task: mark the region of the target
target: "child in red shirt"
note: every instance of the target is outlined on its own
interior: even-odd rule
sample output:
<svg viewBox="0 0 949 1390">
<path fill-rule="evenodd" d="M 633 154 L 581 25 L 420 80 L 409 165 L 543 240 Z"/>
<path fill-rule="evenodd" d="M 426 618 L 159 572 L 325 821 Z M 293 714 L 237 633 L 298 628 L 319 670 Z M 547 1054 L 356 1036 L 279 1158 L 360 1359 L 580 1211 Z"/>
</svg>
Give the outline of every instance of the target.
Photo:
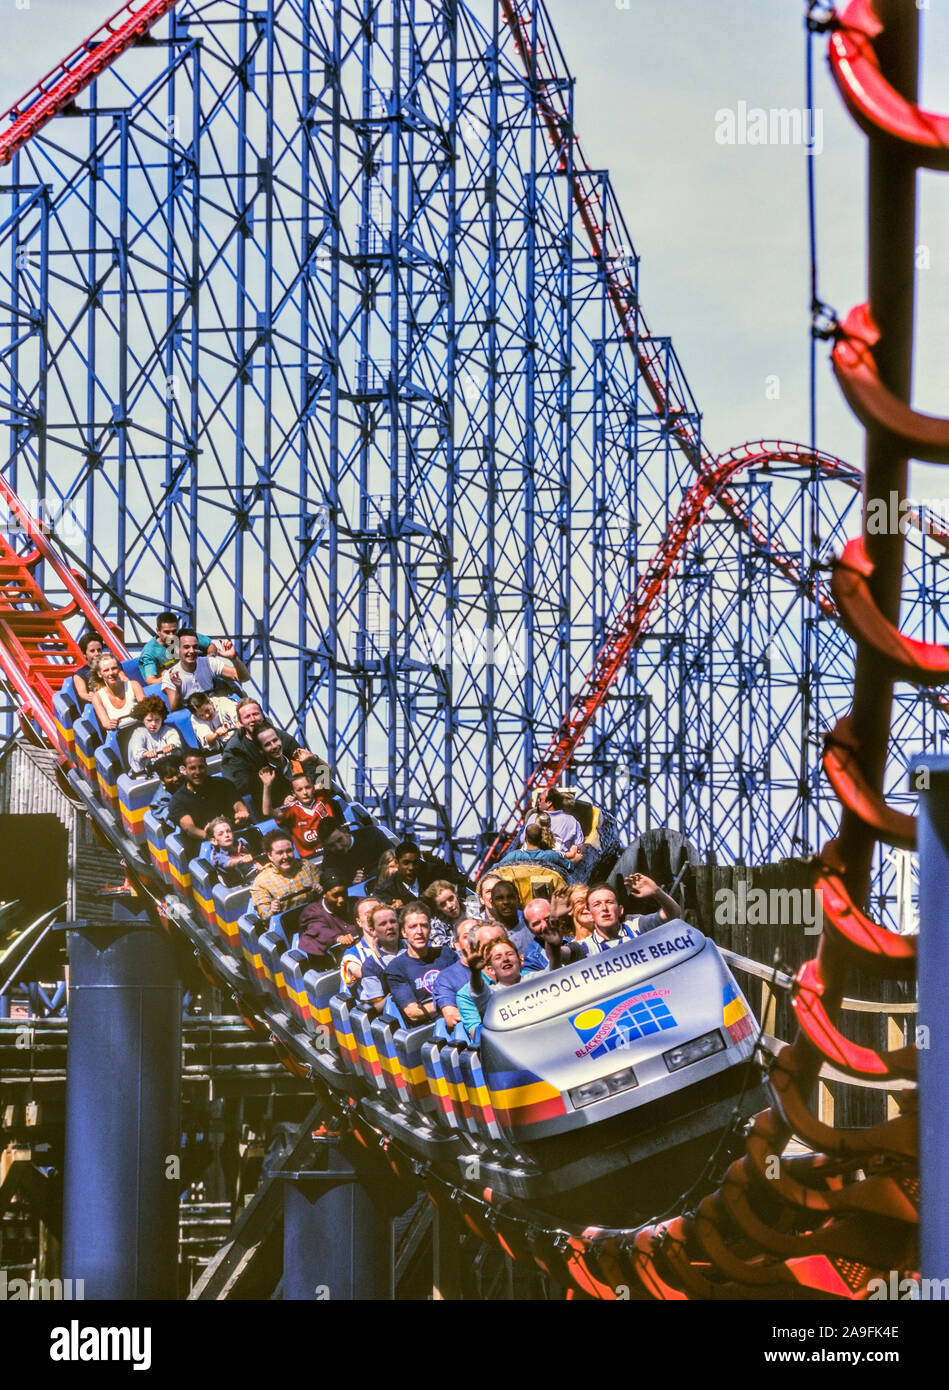
<svg viewBox="0 0 949 1390">
<path fill-rule="evenodd" d="M 290 832 L 297 854 L 303 858 L 312 857 L 318 847 L 317 829 L 321 821 L 331 816 L 342 820 L 338 809 L 328 792 L 316 791 L 307 773 L 302 771 L 294 774 L 291 780 L 293 795 L 274 811 L 274 818 L 279 826 Z"/>
</svg>

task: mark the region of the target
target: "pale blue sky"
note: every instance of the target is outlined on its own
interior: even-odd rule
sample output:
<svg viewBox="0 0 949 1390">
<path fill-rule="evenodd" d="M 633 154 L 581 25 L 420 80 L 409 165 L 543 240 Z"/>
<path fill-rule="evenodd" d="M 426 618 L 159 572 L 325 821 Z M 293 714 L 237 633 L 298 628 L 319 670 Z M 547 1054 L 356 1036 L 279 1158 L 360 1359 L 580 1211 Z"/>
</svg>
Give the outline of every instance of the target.
<svg viewBox="0 0 949 1390">
<path fill-rule="evenodd" d="M 716 451 L 757 436 L 808 440 L 808 260 L 805 152 L 800 148 L 717 144 L 715 113 L 723 109 L 804 107 L 804 0 L 667 0 L 628 0 L 629 8 L 618 9 L 617 0 L 547 0 L 564 52 L 577 79 L 576 124 L 589 163 L 609 166 L 640 256 L 642 300 L 653 333 L 671 334 L 705 419 L 705 436 Z M 822 112 L 823 151 L 816 157 L 820 293 L 842 316 L 865 297 L 865 139 L 846 113 L 826 66 L 826 37 L 815 41 L 815 108 Z M 931 268 L 918 275 L 916 402 L 933 413 L 949 413 L 946 347 L 949 325 L 949 177 L 923 173 L 918 241 L 930 247 Z M 949 6 L 935 0 L 922 17 L 922 102 L 932 109 L 949 110 Z M 860 464 L 863 434 L 839 396 L 823 344 L 819 350 L 819 446 Z M 946 490 L 935 469 L 925 469 L 917 482 L 932 497 Z M 766 399 L 765 377 L 780 376 L 780 400 Z"/>
<path fill-rule="evenodd" d="M 717 145 L 716 112 L 745 101 L 747 107 L 804 107 L 804 0 L 670 0 L 628 0 L 629 8 L 617 8 L 617 0 L 546 0 L 565 53 L 577 78 L 577 126 L 589 162 L 609 166 L 641 259 L 641 294 L 652 332 L 671 334 L 701 408 L 709 444 L 718 451 L 749 438 L 778 435 L 807 442 L 807 240 L 806 153 L 794 147 Z M 825 62 L 827 39 L 817 39 L 815 107 L 823 113 L 823 150 L 816 158 L 820 294 L 842 315 L 866 296 L 866 142 L 844 109 Z M 931 268 L 918 274 L 916 396 L 922 409 L 949 414 L 946 332 L 949 324 L 949 178 L 922 174 L 918 242 L 930 246 Z M 936 0 L 923 16 L 923 101 L 934 110 L 949 110 L 949 7 Z M 860 464 L 861 432 L 843 404 L 827 364 L 827 346 L 820 346 L 818 444 Z M 766 375 L 778 374 L 782 399 L 766 399 Z M 932 470 L 925 470 L 929 496 L 945 490 Z"/>
<path fill-rule="evenodd" d="M 642 263 L 641 287 L 647 319 L 655 333 L 672 336 L 705 419 L 706 438 L 721 451 L 748 438 L 781 436 L 807 441 L 807 244 L 804 151 L 797 147 L 721 145 L 715 141 L 716 111 L 736 107 L 791 108 L 804 105 L 804 0 L 547 0 L 566 59 L 577 80 L 577 130 L 592 165 L 609 169 Z M 865 296 L 865 141 L 845 112 L 826 71 L 826 39 L 820 39 L 815 66 L 823 148 L 817 159 L 821 293 L 842 315 Z M 949 320 L 949 177 L 922 174 L 918 241 L 929 247 L 931 266 L 918 277 L 916 404 L 935 413 L 949 413 L 949 382 L 945 368 Z M 111 0 L 1 0 L 0 107 L 9 104 L 115 8 Z M 923 99 L 933 109 L 949 110 L 949 5 L 933 0 L 923 14 Z M 859 463 L 863 435 L 840 400 L 821 347 L 819 445 Z M 917 494 L 933 496 L 945 489 L 929 468 L 917 482 Z M 765 378 L 779 377 L 780 399 L 767 399 Z"/>
</svg>

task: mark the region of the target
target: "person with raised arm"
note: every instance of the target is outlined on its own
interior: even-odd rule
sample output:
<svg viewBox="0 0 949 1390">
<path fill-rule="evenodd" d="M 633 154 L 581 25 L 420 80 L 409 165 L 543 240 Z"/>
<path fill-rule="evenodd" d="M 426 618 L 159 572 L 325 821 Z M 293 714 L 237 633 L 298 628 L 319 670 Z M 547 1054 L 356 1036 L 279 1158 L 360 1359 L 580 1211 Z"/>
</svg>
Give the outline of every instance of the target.
<svg viewBox="0 0 949 1390">
<path fill-rule="evenodd" d="M 249 669 L 238 656 L 233 642 L 227 638 L 216 642 L 217 654 L 209 657 L 201 654 L 199 637 L 194 629 L 186 628 L 179 632 L 179 660 L 165 671 L 161 679 L 161 688 L 167 695 L 170 708 L 175 711 L 181 708 L 193 693 L 213 691 L 215 680 L 222 679 L 241 683 L 250 679 Z"/>
<path fill-rule="evenodd" d="M 457 997 L 457 1006 L 461 1020 L 469 1036 L 473 1037 L 482 1020 L 493 991 L 518 984 L 525 975 L 534 973 L 530 966 L 523 966 L 515 945 L 505 936 L 478 946 L 469 952 L 468 967 L 470 974 L 469 983 L 460 990 Z"/>
</svg>

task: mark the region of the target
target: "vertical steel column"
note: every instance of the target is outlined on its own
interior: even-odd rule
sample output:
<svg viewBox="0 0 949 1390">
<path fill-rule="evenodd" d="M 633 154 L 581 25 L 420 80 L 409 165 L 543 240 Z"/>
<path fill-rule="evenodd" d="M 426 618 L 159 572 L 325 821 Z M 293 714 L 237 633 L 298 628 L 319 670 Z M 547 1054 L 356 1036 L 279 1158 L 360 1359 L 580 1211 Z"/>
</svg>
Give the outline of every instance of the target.
<svg viewBox="0 0 949 1390">
<path fill-rule="evenodd" d="M 450 818 L 452 860 L 457 852 L 457 815 L 461 808 L 454 793 L 455 736 L 458 717 L 455 707 L 454 631 L 459 607 L 458 561 L 455 554 L 457 507 L 463 487 L 460 452 L 457 447 L 455 417 L 458 341 L 455 307 L 455 285 L 457 270 L 458 204 L 456 143 L 458 119 L 458 19 L 456 5 L 453 1 L 443 9 L 444 34 L 448 44 L 446 83 L 448 95 L 448 115 L 447 138 L 450 146 L 446 178 L 447 210 L 444 252 L 444 277 L 446 352 L 443 402 L 445 439 L 446 493 L 445 541 L 446 549 L 446 609 L 443 621 L 446 647 L 443 660 L 446 700 L 444 716 L 443 773 L 443 804 L 455 812 Z"/>
<path fill-rule="evenodd" d="M 110 925 L 77 925 L 67 933 L 70 974 L 65 1136 L 63 1271 L 66 1278 L 83 1280 L 87 1299 L 170 1299 L 176 1297 L 180 1134 L 182 993 L 170 937 L 118 901 Z"/>
<path fill-rule="evenodd" d="M 882 335 L 873 351 L 882 382 L 903 401 L 909 401 L 911 385 L 915 275 L 916 208 L 916 170 L 910 154 L 884 135 L 868 136 L 868 254 L 869 310 Z M 875 568 L 869 586 L 882 615 L 899 626 L 904 535 L 869 535 L 866 526 L 866 506 L 871 499 L 887 497 L 892 489 L 905 498 L 909 464 L 883 430 L 867 427 L 864 497 L 864 531 L 867 554 Z M 869 647 L 857 645 L 851 727 L 859 743 L 861 768 L 874 788 L 882 789 L 888 751 L 893 685 Z M 875 12 L 885 28 L 874 44 L 884 76 L 902 96 L 915 103 L 917 93 L 919 13 L 914 0 L 875 0 Z M 869 888 L 874 841 L 873 831 L 845 810 L 841 816 L 840 845 L 850 896 L 859 904 L 865 901 Z"/>
<path fill-rule="evenodd" d="M 187 432 L 187 453 L 190 493 L 190 561 L 188 579 L 189 612 L 192 622 L 197 621 L 198 587 L 199 576 L 203 579 L 198 558 L 200 529 L 208 524 L 203 514 L 199 517 L 202 500 L 198 488 L 201 482 L 199 437 L 201 433 L 200 399 L 202 352 L 201 315 L 202 293 L 201 237 L 203 228 L 201 156 L 202 116 L 202 71 L 201 48 L 195 44 L 192 72 L 192 187 L 190 252 L 191 256 L 187 282 L 187 299 L 190 312 L 190 353 L 189 410 Z M 240 643 L 242 632 L 238 629 L 232 635 L 235 642 Z M 238 647 L 239 656 L 248 657 L 247 649 L 242 645 Z M 170 80 L 172 84 L 178 79 L 177 59 L 175 70 Z"/>
<path fill-rule="evenodd" d="M 488 170 L 486 174 L 487 248 L 489 283 L 486 329 L 487 385 L 487 417 L 483 445 L 485 471 L 488 481 L 485 503 L 486 529 L 483 574 L 486 632 L 492 641 L 499 620 L 498 575 L 500 556 L 496 540 L 500 488 L 497 455 L 497 417 L 499 368 L 498 331 L 498 275 L 500 266 L 497 191 L 499 172 L 499 121 L 501 20 L 499 2 L 494 0 L 492 40 L 485 63 L 489 76 L 489 111 Z M 482 709 L 485 731 L 484 757 L 485 775 L 485 795 L 482 824 L 491 828 L 499 811 L 495 773 L 498 762 L 498 712 L 496 708 L 496 668 L 493 660 L 485 664 Z"/>
<path fill-rule="evenodd" d="M 392 19 L 390 58 L 391 68 L 391 98 L 383 139 L 388 141 L 388 185 L 390 200 L 387 238 L 383 238 L 382 261 L 388 273 L 388 375 L 382 386 L 388 406 L 390 483 L 393 502 L 389 547 L 391 568 L 389 616 L 389 643 L 386 662 L 390 712 L 388 790 L 402 816 L 412 824 L 407 808 L 409 793 L 406 752 L 416 678 L 406 670 L 409 654 L 408 636 L 403 627 L 403 615 L 411 612 L 415 595 L 414 537 L 409 537 L 404 558 L 399 553 L 402 529 L 414 530 L 415 499 L 411 481 L 411 455 L 410 408 L 402 393 L 408 371 L 408 351 L 404 352 L 399 317 L 402 294 L 402 195 L 401 142 L 403 130 L 402 43 L 401 0 L 390 0 Z M 411 46 L 411 32 L 405 40 Z"/>
<path fill-rule="evenodd" d="M 940 1279 L 949 1276 L 949 1022 L 949 937 L 945 930 L 945 905 L 949 895 L 949 757 L 930 755 L 913 760 L 910 783 L 915 791 L 922 780 L 929 783 L 919 794 L 918 842 L 920 870 L 918 962 L 919 1026 L 927 1032 L 917 1034 L 919 1053 L 920 1162 L 921 1196 L 921 1271 L 924 1277 Z"/>
<path fill-rule="evenodd" d="M 577 203 L 573 195 L 576 175 L 574 160 L 575 144 L 572 140 L 567 143 L 563 166 L 563 232 L 559 268 L 560 318 L 562 329 L 560 380 L 557 393 L 559 414 L 558 431 L 559 511 L 560 537 L 558 558 L 560 593 L 557 660 L 554 668 L 561 704 L 565 703 L 571 692 L 572 663 L 571 658 L 574 579 L 571 561 L 573 553 L 573 516 L 572 499 L 575 475 L 573 442 L 574 376 L 574 323 L 575 267 L 573 250 Z M 573 129 L 575 88 L 572 79 L 567 86 L 567 117 L 569 128 Z"/>
<path fill-rule="evenodd" d="M 300 528 L 301 562 L 297 579 L 296 663 L 295 728 L 308 748 L 305 729 L 300 729 L 309 691 L 313 657 L 307 650 L 308 627 L 307 582 L 310 558 L 319 541 L 321 530 L 319 514 L 310 511 L 309 461 L 310 437 L 314 430 L 311 418 L 317 396 L 324 389 L 326 364 L 325 357 L 319 371 L 320 385 L 314 390 L 311 356 L 317 356 L 310 344 L 310 285 L 318 270 L 316 246 L 311 233 L 311 206 L 310 185 L 319 186 L 311 165 L 313 144 L 309 122 L 313 117 L 311 82 L 311 54 L 317 38 L 312 27 L 310 10 L 307 6 L 302 13 L 301 51 L 300 188 L 299 262 L 301 269 L 296 292 L 299 298 L 299 334 L 301 351 L 298 375 L 298 407 L 300 414 L 296 449 L 298 460 L 297 488 L 300 501 Z"/>
<path fill-rule="evenodd" d="M 346 129 L 359 156 L 357 245 L 355 287 L 358 298 L 352 313 L 358 320 L 358 346 L 355 367 L 355 402 L 358 427 L 359 529 L 359 558 L 364 579 L 357 593 L 358 619 L 355 637 L 356 671 L 361 677 L 356 694 L 359 712 L 355 743 L 354 787 L 357 800 L 365 803 L 369 784 L 367 769 L 372 751 L 369 744 L 370 714 L 381 687 L 381 665 L 378 652 L 379 631 L 375 631 L 370 642 L 368 627 L 370 586 L 381 587 L 375 571 L 382 566 L 382 555 L 373 560 L 374 545 L 369 537 L 371 481 L 370 443 L 374 430 L 374 416 L 370 401 L 370 319 L 375 283 L 369 257 L 376 241 L 371 231 L 371 171 L 374 161 L 374 128 L 371 121 L 373 21 L 369 0 L 362 0 L 360 19 L 360 56 L 361 102 L 353 105 L 358 118 L 346 120 Z M 341 80 L 334 82 L 333 113 L 333 149 L 341 149 L 344 136 L 340 92 Z M 340 471 L 339 427 L 331 423 L 331 485 L 336 496 Z M 339 371 L 343 368 L 339 361 L 341 314 L 338 272 L 334 281 L 332 313 Z M 337 592 L 338 566 L 338 532 L 331 530 L 330 593 Z M 343 211 L 336 197 L 335 244 L 340 252 L 339 229 Z M 391 523 L 391 515 L 379 519 L 379 533 L 382 538 Z M 338 23 L 334 61 L 339 61 L 341 36 Z M 338 174 L 334 172 L 334 191 L 338 192 Z"/>
<path fill-rule="evenodd" d="M 174 505 L 172 499 L 175 469 L 175 448 L 174 441 L 176 414 L 179 408 L 176 372 L 176 354 L 181 325 L 175 328 L 176 266 L 176 229 L 180 221 L 176 192 L 179 139 L 178 134 L 177 83 L 171 79 L 167 86 L 166 119 L 165 198 L 168 233 L 164 257 L 165 288 L 164 399 L 165 434 L 164 445 L 164 477 L 160 507 L 156 504 L 156 536 L 161 538 L 165 555 L 170 562 L 174 546 Z M 173 572 L 171 563 L 165 563 L 162 583 L 161 608 L 168 609 L 173 601 Z M 172 38 L 177 35 L 179 24 L 178 16 L 172 11 L 170 26 Z M 89 375 L 89 392 L 93 391 L 94 375 Z M 94 316 L 90 316 L 90 335 L 94 322 Z M 89 421 L 95 419 L 90 405 Z M 195 615 L 189 612 L 189 622 Z"/>
<path fill-rule="evenodd" d="M 251 235 L 250 220 L 253 214 L 247 198 L 247 135 L 248 65 L 252 61 L 248 43 L 249 20 L 247 0 L 241 0 L 237 22 L 238 37 L 236 106 L 235 197 L 240 219 L 235 244 L 235 266 L 234 355 L 236 367 L 234 387 L 234 465 L 235 539 L 233 557 L 234 599 L 234 635 L 243 629 L 245 597 L 245 542 L 249 504 L 246 489 L 246 462 L 249 450 L 245 440 L 246 418 L 246 389 L 249 379 L 247 356 L 247 242 Z M 201 147 L 195 136 L 198 153 Z"/>
<path fill-rule="evenodd" d="M 537 285 L 537 236 L 538 198 L 537 142 L 544 138 L 538 128 L 536 91 L 538 77 L 536 63 L 537 37 L 537 10 L 534 6 L 531 17 L 531 40 L 528 79 L 530 98 L 529 166 L 525 175 L 526 223 L 524 393 L 524 453 L 521 474 L 523 500 L 523 565 L 521 578 L 525 637 L 525 669 L 520 683 L 521 721 L 521 765 L 524 782 L 528 780 L 541 750 L 537 745 L 534 680 L 536 656 L 535 635 L 537 608 L 540 597 L 535 571 L 537 494 L 537 433 L 536 429 L 537 319 L 536 303 Z M 545 563 L 551 563 L 549 551 Z"/>
<path fill-rule="evenodd" d="M 33 427 L 36 433 L 37 469 L 36 498 L 41 520 L 46 520 L 53 508 L 53 500 L 49 493 L 49 483 L 47 475 L 47 444 L 49 353 L 50 216 L 51 209 L 50 191 L 44 186 L 42 193 L 42 214 L 40 226 L 40 255 L 38 320 L 35 325 L 39 340 L 37 389 Z M 42 583 L 43 565 L 36 568 L 37 577 Z"/>
<path fill-rule="evenodd" d="M 327 538 L 330 571 L 328 629 L 326 636 L 327 662 L 327 716 L 325 724 L 326 756 L 334 768 L 338 762 L 338 660 L 340 645 L 335 613 L 338 602 L 338 581 L 340 440 L 339 435 L 340 389 L 342 367 L 340 359 L 341 233 L 341 164 L 338 159 L 332 161 L 330 176 L 330 204 L 327 210 L 331 250 L 329 324 L 327 337 L 330 362 L 330 414 L 328 448 L 327 490 L 329 503 Z M 332 52 L 331 113 L 333 149 L 342 148 L 342 85 L 340 79 L 342 60 L 342 13 L 340 0 L 335 0 L 332 18 Z M 367 510 L 366 492 L 362 486 L 356 511 L 356 521 L 361 534 L 356 552 L 364 553 Z M 364 792 L 365 744 L 365 720 L 360 723 L 358 745 L 361 754 L 357 764 L 357 798 Z M 359 595 L 359 634 L 365 643 L 365 598 L 367 585 L 362 583 Z M 364 674 L 365 650 L 360 654 L 357 637 L 356 667 Z M 364 678 L 363 685 L 371 694 L 372 682 Z M 361 227 L 357 234 L 362 239 L 365 233 Z M 346 660 L 353 659 L 347 650 Z"/>
<path fill-rule="evenodd" d="M 394 1251 L 392 1223 L 387 1214 L 377 1206 L 332 1137 L 315 1139 L 318 1168 L 279 1174 L 284 1181 L 284 1258 L 282 1291 L 284 1301 L 352 1301 L 391 1300 L 394 1296 Z"/>
<path fill-rule="evenodd" d="M 275 111 L 276 16 L 274 4 L 269 4 L 260 21 L 264 29 L 266 58 L 264 187 L 265 221 L 263 265 L 263 324 L 258 314 L 257 340 L 264 338 L 262 417 L 260 460 L 257 467 L 257 484 L 263 498 L 262 575 L 262 608 L 258 616 L 258 633 L 267 634 L 277 616 L 273 609 L 274 588 L 271 563 L 271 530 L 274 523 L 274 487 L 276 482 L 273 447 L 274 422 L 273 417 L 275 250 L 274 139 Z M 269 708 L 273 657 L 272 648 L 257 679 L 265 709 Z M 258 189 L 262 172 L 258 162 Z"/>
<path fill-rule="evenodd" d="M 20 153 L 16 152 L 11 163 L 12 198 L 9 221 L 12 227 L 10 239 L 10 321 L 14 328 L 9 356 L 9 407 L 10 417 L 8 426 L 9 440 L 6 478 L 15 490 L 20 490 L 19 457 L 23 433 L 20 406 L 20 342 L 21 338 L 20 309 L 20 276 L 22 268 L 21 253 L 24 249 L 21 240 L 21 184 Z M 32 193 L 26 202 L 32 202 L 36 195 Z"/>
<path fill-rule="evenodd" d="M 129 267 L 129 115 L 125 112 L 114 117 L 114 124 L 119 130 L 119 183 L 118 232 L 114 245 L 114 256 L 118 271 L 118 289 L 117 379 L 116 388 L 117 400 L 113 402 L 112 425 L 118 432 L 116 492 L 116 564 L 110 580 L 119 594 L 125 595 L 128 518 L 129 399 L 128 394 L 130 276 Z"/>
</svg>

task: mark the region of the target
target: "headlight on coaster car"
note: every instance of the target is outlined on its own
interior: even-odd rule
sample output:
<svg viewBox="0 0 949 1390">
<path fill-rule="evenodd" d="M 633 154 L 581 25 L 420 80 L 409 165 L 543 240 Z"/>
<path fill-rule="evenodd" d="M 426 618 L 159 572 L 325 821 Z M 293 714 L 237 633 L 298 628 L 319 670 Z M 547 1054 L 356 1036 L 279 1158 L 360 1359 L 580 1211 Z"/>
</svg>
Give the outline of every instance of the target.
<svg viewBox="0 0 949 1390">
<path fill-rule="evenodd" d="M 674 1071 L 725 1049 L 725 1044 L 720 1032 L 715 1030 L 663 1053 L 663 1058 L 670 1072 Z"/>
<path fill-rule="evenodd" d="M 583 1107 L 634 1087 L 638 1084 L 633 1068 L 628 1068 L 572 1089 L 567 1092 L 574 1107 Z"/>
</svg>

